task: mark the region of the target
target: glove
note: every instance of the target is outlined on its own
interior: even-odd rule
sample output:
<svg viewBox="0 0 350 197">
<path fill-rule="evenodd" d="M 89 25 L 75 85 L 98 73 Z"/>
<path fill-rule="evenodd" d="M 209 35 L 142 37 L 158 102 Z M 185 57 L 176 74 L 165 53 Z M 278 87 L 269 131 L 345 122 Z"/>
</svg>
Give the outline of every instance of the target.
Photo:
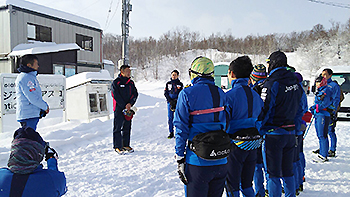
<svg viewBox="0 0 350 197">
<path fill-rule="evenodd" d="M 316 113 L 319 113 L 319 106 L 320 105 L 316 104 Z"/>
<path fill-rule="evenodd" d="M 174 99 L 170 101 L 170 109 L 171 111 L 175 111 L 176 107 L 177 101 L 178 100 Z"/>
<path fill-rule="evenodd" d="M 45 151 L 45 161 L 46 161 L 51 158 L 56 158 L 57 160 L 58 156 L 58 155 L 56 151 L 52 148 L 48 146 L 46 146 Z"/>
<path fill-rule="evenodd" d="M 41 109 L 39 115 L 39 119 L 40 119 L 46 116 L 47 112 L 46 114 L 46 111 Z"/>
<path fill-rule="evenodd" d="M 186 185 L 188 184 L 188 181 L 185 175 L 185 157 L 180 156 L 176 155 L 175 154 L 175 158 L 178 164 L 178 172 L 180 180 Z"/>
</svg>

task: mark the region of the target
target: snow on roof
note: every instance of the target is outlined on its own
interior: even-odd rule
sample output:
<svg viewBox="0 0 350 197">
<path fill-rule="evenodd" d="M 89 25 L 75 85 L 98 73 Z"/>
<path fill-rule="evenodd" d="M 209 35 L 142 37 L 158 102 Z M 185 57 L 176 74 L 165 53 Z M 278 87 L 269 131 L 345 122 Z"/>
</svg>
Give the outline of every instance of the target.
<svg viewBox="0 0 350 197">
<path fill-rule="evenodd" d="M 113 79 L 113 77 L 112 79 L 108 70 L 102 70 L 99 72 L 85 72 L 74 75 L 67 78 L 66 79 L 66 88 L 69 89 L 73 87 L 81 85 L 87 83 L 85 82 L 95 81 L 93 80 L 100 81 L 112 81 Z"/>
<path fill-rule="evenodd" d="M 110 60 L 104 59 L 103 60 L 103 64 L 115 65 L 114 64 L 114 62 Z"/>
<path fill-rule="evenodd" d="M 5 7 L 9 5 L 17 6 L 18 7 L 29 10 L 44 14 L 55 17 L 63 19 L 77 23 L 84 25 L 102 30 L 100 26 L 97 22 L 75 15 L 65 12 L 54 9 L 30 2 L 22 0 L 0 0 L 0 7 Z"/>
<path fill-rule="evenodd" d="M 39 54 L 55 52 L 70 50 L 81 50 L 81 48 L 75 43 L 69 43 L 57 44 L 53 42 L 35 42 L 31 43 L 23 43 L 16 46 L 13 49 L 9 56 L 22 56 L 28 54 Z"/>
</svg>

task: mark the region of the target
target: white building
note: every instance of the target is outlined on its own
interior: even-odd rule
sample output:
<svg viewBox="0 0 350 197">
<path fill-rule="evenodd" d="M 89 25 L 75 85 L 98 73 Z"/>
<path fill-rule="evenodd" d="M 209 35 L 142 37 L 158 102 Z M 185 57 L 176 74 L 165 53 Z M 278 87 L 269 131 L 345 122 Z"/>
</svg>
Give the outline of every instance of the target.
<svg viewBox="0 0 350 197">
<path fill-rule="evenodd" d="M 16 46 L 31 43 L 35 44 L 26 48 L 39 47 L 35 45 L 42 44 L 41 49 L 45 44 L 49 44 L 52 50 L 52 45 L 59 44 L 55 47 L 61 49 L 52 51 L 48 50 L 40 50 L 46 53 L 32 53 L 38 56 L 40 65 L 39 70 L 39 74 L 61 74 L 70 75 L 86 71 L 99 71 L 102 67 L 102 30 L 98 23 L 85 18 L 60 11 L 33 3 L 21 0 L 0 0 L 0 73 L 11 73 L 15 72 L 19 64 L 17 57 L 7 55 L 13 51 Z M 70 43 L 68 48 L 60 44 L 67 44 Z M 79 46 L 72 47 L 74 43 Z"/>
</svg>

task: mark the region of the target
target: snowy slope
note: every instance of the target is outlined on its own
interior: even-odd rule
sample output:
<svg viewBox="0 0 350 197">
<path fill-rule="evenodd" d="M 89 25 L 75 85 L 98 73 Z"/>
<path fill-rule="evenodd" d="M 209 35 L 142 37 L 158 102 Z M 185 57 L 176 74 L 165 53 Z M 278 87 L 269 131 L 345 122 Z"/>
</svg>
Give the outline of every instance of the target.
<svg viewBox="0 0 350 197">
<path fill-rule="evenodd" d="M 135 148 L 135 152 L 128 155 L 117 155 L 112 148 L 112 132 L 113 116 L 110 120 L 106 118 L 96 119 L 90 122 L 79 121 L 62 122 L 61 112 L 52 112 L 39 123 L 38 131 L 49 144 L 56 149 L 59 154 L 59 169 L 66 173 L 68 188 L 67 196 L 129 196 L 141 197 L 158 196 L 184 196 L 183 186 L 179 180 L 176 170 L 176 164 L 173 158 L 175 141 L 166 138 L 168 134 L 167 127 L 167 113 L 163 90 L 165 82 L 136 82 L 140 94 L 137 103 L 138 111 L 133 120 L 131 139 L 131 146 Z M 350 127 L 350 122 L 339 122 L 337 127 L 338 141 L 338 157 L 330 159 L 330 162 L 324 164 L 314 163 L 310 160 L 314 155 L 310 152 L 319 146 L 314 127 L 312 126 L 305 140 L 305 149 L 307 162 L 305 190 L 298 196 L 317 197 L 321 196 L 344 197 L 350 196 L 350 138 L 348 134 Z M 0 166 L 6 167 L 7 159 L 9 154 L 13 131 L 10 130 L 4 133 L 0 133 Z M 11 128 L 16 128 L 18 123 L 12 122 Z"/>
</svg>

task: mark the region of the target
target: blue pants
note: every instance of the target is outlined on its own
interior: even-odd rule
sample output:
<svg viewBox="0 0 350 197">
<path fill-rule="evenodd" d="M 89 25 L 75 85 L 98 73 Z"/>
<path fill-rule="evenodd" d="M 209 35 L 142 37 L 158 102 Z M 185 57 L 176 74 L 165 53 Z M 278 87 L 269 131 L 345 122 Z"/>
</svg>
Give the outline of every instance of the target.
<svg viewBox="0 0 350 197">
<path fill-rule="evenodd" d="M 297 184 L 298 182 L 297 188 L 301 185 L 303 185 L 303 178 L 305 174 L 305 159 L 303 151 L 303 135 L 299 135 L 298 138 L 298 153 L 296 154 L 299 154 L 299 160 L 297 165 L 299 166 L 298 177 L 298 179 Z"/>
<path fill-rule="evenodd" d="M 293 168 L 293 172 L 295 181 L 295 189 L 298 189 L 300 184 L 299 182 L 301 174 L 301 170 L 300 155 L 300 144 L 299 139 L 302 138 L 302 135 L 298 135 L 297 137 L 296 135 L 296 142 L 294 154 Z"/>
<path fill-rule="evenodd" d="M 261 147 L 257 149 L 257 161 L 255 167 L 254 178 L 253 176 L 254 183 L 255 195 L 259 194 L 261 196 L 265 196 L 265 189 L 263 184 L 264 182 L 264 176 L 263 171 L 264 167 L 262 153 L 262 147 Z"/>
<path fill-rule="evenodd" d="M 35 118 L 32 118 L 20 120 L 19 121 L 22 127 L 30 127 L 36 131 L 38 122 L 39 122 L 39 117 Z"/>
<path fill-rule="evenodd" d="M 254 191 L 252 185 L 254 173 L 257 156 L 257 150 L 253 150 L 247 151 L 237 148 L 230 153 L 228 160 L 228 173 L 226 187 L 228 191 L 229 196 L 239 197 L 240 188 L 244 196 L 250 197 L 254 197 Z"/>
<path fill-rule="evenodd" d="M 317 136 L 319 140 L 320 150 L 319 154 L 326 158 L 327 158 L 328 154 L 329 145 L 328 138 L 328 130 L 330 121 L 330 117 L 328 116 L 326 116 L 320 113 L 317 113 L 315 116 L 315 124 Z"/>
<path fill-rule="evenodd" d="M 337 138 L 335 133 L 336 121 L 332 121 L 331 125 L 330 123 L 328 134 L 330 138 L 330 150 L 332 151 L 336 151 Z"/>
<path fill-rule="evenodd" d="M 186 166 L 185 173 L 189 183 L 185 187 L 185 196 L 190 197 L 203 197 L 207 196 L 214 197 L 221 197 L 224 189 L 227 172 L 227 164 L 222 165 L 208 166 L 196 166 L 187 164 Z"/>
<path fill-rule="evenodd" d="M 114 117 L 113 136 L 113 146 L 114 150 L 116 148 L 129 147 L 130 145 L 130 141 L 131 123 L 131 119 L 130 121 L 126 121 L 124 116 L 122 112 L 120 110 L 116 111 L 118 110 L 114 111 Z"/>
<path fill-rule="evenodd" d="M 280 197 L 282 194 L 282 188 L 280 178 L 283 178 L 285 190 L 285 197 L 295 196 L 295 181 L 293 175 L 293 163 L 294 155 L 296 140 L 295 135 L 266 135 L 265 138 L 266 159 L 267 171 L 269 175 L 268 185 L 269 195 L 271 197 L 276 197 L 276 196 Z"/>
<path fill-rule="evenodd" d="M 174 132 L 173 117 L 174 119 L 174 111 L 171 111 L 170 107 L 171 109 L 171 107 L 170 103 L 167 103 L 168 115 L 168 120 L 169 132 L 172 133 Z"/>
</svg>

